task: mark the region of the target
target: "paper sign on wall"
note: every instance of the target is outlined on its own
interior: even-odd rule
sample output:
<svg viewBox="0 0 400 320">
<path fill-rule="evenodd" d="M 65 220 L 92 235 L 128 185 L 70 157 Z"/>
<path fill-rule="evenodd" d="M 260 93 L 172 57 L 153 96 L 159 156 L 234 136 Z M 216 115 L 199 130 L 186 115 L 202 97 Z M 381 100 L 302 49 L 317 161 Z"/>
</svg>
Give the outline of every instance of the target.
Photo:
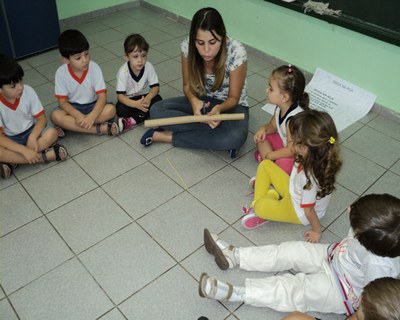
<svg viewBox="0 0 400 320">
<path fill-rule="evenodd" d="M 317 68 L 312 79 L 306 87 L 305 91 L 309 94 L 310 100 L 310 107 L 314 109 L 326 111 L 331 115 L 339 132 L 346 128 L 366 115 L 372 107 L 376 99 L 375 95 L 333 75 L 321 69 Z M 267 103 L 262 109 L 272 114 L 276 107 Z"/>
</svg>

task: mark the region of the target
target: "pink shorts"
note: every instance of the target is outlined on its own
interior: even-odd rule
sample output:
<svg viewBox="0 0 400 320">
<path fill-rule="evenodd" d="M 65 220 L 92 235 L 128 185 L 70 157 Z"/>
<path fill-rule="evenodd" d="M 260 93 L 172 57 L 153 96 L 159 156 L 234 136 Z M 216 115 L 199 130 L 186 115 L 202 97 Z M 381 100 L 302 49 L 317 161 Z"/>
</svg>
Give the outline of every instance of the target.
<svg viewBox="0 0 400 320">
<path fill-rule="evenodd" d="M 287 158 L 280 158 L 276 160 L 275 161 L 276 164 L 284 171 L 289 175 L 290 175 L 293 167 L 295 158 L 293 157 L 289 157 Z M 274 133 L 272 134 L 268 134 L 265 136 L 265 140 L 269 141 L 271 145 L 273 150 L 278 150 L 284 147 L 283 144 L 282 139 L 281 139 L 279 134 L 278 133 Z"/>
</svg>

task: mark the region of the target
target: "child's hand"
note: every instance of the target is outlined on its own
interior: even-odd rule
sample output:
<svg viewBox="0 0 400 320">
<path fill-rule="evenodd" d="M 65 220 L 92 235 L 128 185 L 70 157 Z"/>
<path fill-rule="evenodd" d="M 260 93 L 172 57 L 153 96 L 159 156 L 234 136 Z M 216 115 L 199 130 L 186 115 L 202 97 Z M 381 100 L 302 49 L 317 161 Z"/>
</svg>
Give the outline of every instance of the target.
<svg viewBox="0 0 400 320">
<path fill-rule="evenodd" d="M 89 129 L 94 125 L 95 121 L 95 120 L 94 116 L 89 113 L 89 114 L 84 117 L 84 123 L 83 121 L 84 128 Z"/>
<path fill-rule="evenodd" d="M 318 243 L 320 241 L 322 234 L 322 233 L 311 230 L 309 230 L 304 233 L 304 237 L 306 238 L 306 242 L 314 243 Z"/>
<path fill-rule="evenodd" d="M 145 97 L 143 97 L 142 100 L 142 106 L 148 109 L 150 107 L 151 101 L 147 96 Z"/>
<path fill-rule="evenodd" d="M 149 107 L 150 103 L 147 103 L 146 99 L 143 95 L 141 99 L 137 101 L 138 103 L 138 104 L 137 108 L 146 113 L 149 111 Z"/>
<path fill-rule="evenodd" d="M 265 135 L 266 131 L 265 126 L 263 126 L 255 133 L 254 138 L 254 142 L 257 143 L 261 141 L 265 140 Z"/>
<path fill-rule="evenodd" d="M 33 164 L 38 163 L 41 159 L 40 154 L 31 149 L 27 147 L 26 147 L 23 153 L 24 158 L 28 161 L 29 164 Z"/>
<path fill-rule="evenodd" d="M 31 134 L 32 135 L 29 135 L 26 146 L 30 149 L 35 151 L 36 153 L 39 152 L 39 148 L 38 139 L 36 138 Z"/>
<path fill-rule="evenodd" d="M 81 114 L 75 119 L 76 124 L 79 126 L 84 128 L 85 120 L 85 115 Z"/>
</svg>

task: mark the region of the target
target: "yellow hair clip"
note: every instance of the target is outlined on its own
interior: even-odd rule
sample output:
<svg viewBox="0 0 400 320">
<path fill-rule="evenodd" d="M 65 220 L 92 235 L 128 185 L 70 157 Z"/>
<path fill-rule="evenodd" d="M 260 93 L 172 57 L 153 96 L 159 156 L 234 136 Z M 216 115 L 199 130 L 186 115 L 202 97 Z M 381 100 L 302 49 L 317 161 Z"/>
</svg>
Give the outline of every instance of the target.
<svg viewBox="0 0 400 320">
<path fill-rule="evenodd" d="M 329 141 L 329 143 L 333 145 L 335 143 L 336 139 L 335 138 L 331 136 L 328 141 Z"/>
</svg>

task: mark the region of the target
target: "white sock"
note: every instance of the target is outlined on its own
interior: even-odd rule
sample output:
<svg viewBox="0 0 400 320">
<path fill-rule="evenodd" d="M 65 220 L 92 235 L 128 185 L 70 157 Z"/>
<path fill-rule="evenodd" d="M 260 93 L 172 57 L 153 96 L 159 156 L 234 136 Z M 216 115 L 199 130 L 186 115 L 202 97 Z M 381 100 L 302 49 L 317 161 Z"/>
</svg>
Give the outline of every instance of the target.
<svg viewBox="0 0 400 320">
<path fill-rule="evenodd" d="M 227 283 L 217 280 L 217 290 L 214 297 L 213 298 L 217 300 L 226 300 L 227 294 L 228 296 L 229 287 Z M 231 297 L 227 300 L 230 302 L 244 302 L 245 300 L 245 288 L 243 287 L 233 286 L 233 291 Z M 211 287 L 211 283 L 212 279 L 208 277 L 205 288 L 206 295 L 210 296 Z"/>
<path fill-rule="evenodd" d="M 233 250 L 229 250 L 227 249 L 230 245 L 230 244 L 219 238 L 216 242 L 217 246 L 222 250 L 229 263 L 229 267 L 232 268 L 236 266 L 239 266 L 240 262 L 239 251 L 236 247 L 233 247 Z M 231 265 L 231 262 L 233 262 L 233 265 Z"/>
</svg>

